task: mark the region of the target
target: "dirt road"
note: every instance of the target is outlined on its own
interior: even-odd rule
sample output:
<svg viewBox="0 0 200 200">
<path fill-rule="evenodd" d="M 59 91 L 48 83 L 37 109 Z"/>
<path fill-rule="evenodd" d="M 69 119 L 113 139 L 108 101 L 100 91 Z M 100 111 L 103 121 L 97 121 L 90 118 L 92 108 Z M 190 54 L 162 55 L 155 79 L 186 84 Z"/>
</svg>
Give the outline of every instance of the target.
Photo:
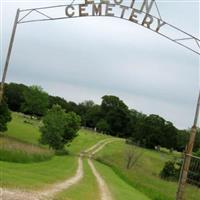
<svg viewBox="0 0 200 200">
<path fill-rule="evenodd" d="M 55 184 L 44 190 L 38 191 L 28 192 L 30 191 L 17 190 L 13 190 L 5 188 L 0 188 L 0 200 L 44 200 L 48 199 L 48 200 L 52 199 L 55 194 L 62 191 L 63 190 L 65 190 L 73 185 L 77 184 L 77 183 L 83 178 L 84 174 L 82 156 L 81 154 L 78 159 L 78 167 L 75 175 L 68 179 L 62 182 Z M 88 157 L 88 163 L 93 173 L 96 178 L 97 182 L 98 183 L 101 197 L 101 200 L 112 200 L 111 195 L 107 186 L 105 182 L 94 166 L 92 161 L 90 158 L 99 151 L 107 144 L 114 141 L 113 139 L 108 139 L 100 141 L 99 142 L 90 148 L 84 151 L 84 153 L 86 153 Z"/>
</svg>

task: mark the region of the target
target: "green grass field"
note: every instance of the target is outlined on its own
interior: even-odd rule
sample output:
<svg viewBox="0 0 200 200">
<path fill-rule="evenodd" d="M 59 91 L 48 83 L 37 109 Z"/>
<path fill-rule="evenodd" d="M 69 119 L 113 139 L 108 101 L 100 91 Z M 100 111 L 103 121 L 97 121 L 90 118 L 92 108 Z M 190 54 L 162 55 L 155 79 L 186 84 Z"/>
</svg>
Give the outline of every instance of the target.
<svg viewBox="0 0 200 200">
<path fill-rule="evenodd" d="M 74 174 L 77 167 L 77 158 L 73 156 L 54 156 L 51 160 L 38 163 L 22 163 L 8 162 L 0 161 L 0 170 L 2 173 L 1 180 L 1 186 L 6 187 L 30 189 L 38 189 L 42 187 L 45 187 L 55 182 L 63 180 L 70 176 Z M 34 145 L 39 145 L 38 141 L 40 137 L 39 126 L 40 122 L 36 120 L 29 119 L 29 123 L 23 122 L 28 119 L 23 116 L 19 113 L 12 113 L 12 121 L 8 125 L 8 131 L 5 132 L 7 139 L 1 140 L 1 143 L 8 144 L 7 140 L 16 142 L 13 145 L 17 148 L 24 148 L 24 151 L 29 151 L 30 149 L 35 150 L 41 149 Z M 110 137 L 101 134 L 97 134 L 91 131 L 84 130 L 80 130 L 77 137 L 67 149 L 68 149 L 71 154 L 77 154 L 81 151 L 86 149 L 92 146 L 97 142 L 102 139 L 108 138 Z M 22 153 L 20 156 L 15 152 L 18 157 L 23 157 Z M 9 146 L 7 150 L 12 146 L 9 141 Z M 22 145 L 18 146 L 21 140 Z M 6 146 L 4 145 L 2 148 Z"/>
<path fill-rule="evenodd" d="M 140 152 L 141 156 L 132 169 L 127 170 L 126 167 L 125 154 L 127 146 L 123 140 L 119 140 L 105 146 L 97 155 L 96 157 L 100 162 L 94 161 L 95 166 L 106 182 L 115 200 L 130 200 L 134 199 L 139 200 L 174 200 L 177 188 L 177 183 L 160 179 L 159 174 L 166 161 L 179 157 L 180 157 L 180 153 L 175 152 L 172 154 L 165 149 L 160 152 L 140 148 L 136 147 L 136 152 Z M 45 188 L 54 183 L 67 179 L 75 174 L 77 167 L 77 158 L 75 155 L 89 148 L 101 140 L 103 140 L 112 137 L 83 129 L 78 132 L 78 135 L 71 144 L 65 147 L 71 155 L 65 156 L 53 156 L 50 160 L 46 161 L 29 163 L 21 163 L 0 161 L 0 168 L 1 174 L 0 179 L 2 187 L 25 189 L 26 190 L 35 190 Z M 16 149 L 20 147 L 16 143 L 19 142 L 21 148 L 28 150 L 28 155 L 31 146 L 34 146 L 33 153 L 39 147 L 41 151 L 41 146 L 39 143 L 40 134 L 39 129 L 41 122 L 25 117 L 18 113 L 12 113 L 13 120 L 8 124 L 8 130 L 5 134 L 5 137 L 12 141 L 17 140 L 14 145 Z M 56 195 L 54 200 L 78 200 L 84 198 L 88 200 L 99 200 L 99 192 L 96 180 L 91 171 L 86 160 L 84 158 L 84 166 L 85 176 L 78 184 L 73 186 L 67 190 Z M 200 194 L 200 190 L 190 186 L 187 189 L 187 200 L 199 200 Z M 42 146 L 42 148 L 48 150 L 47 146 Z M 9 150 L 9 141 L 7 141 L 8 148 Z"/>
<path fill-rule="evenodd" d="M 114 200 L 133 200 L 133 198 L 139 200 L 151 200 L 146 196 L 144 195 L 140 192 L 132 187 L 115 174 L 112 169 L 107 166 L 95 161 L 95 166 L 98 170 L 99 172 L 106 182 L 108 186 Z M 97 183 L 90 169 L 86 159 L 84 159 L 84 167 L 85 175 L 84 177 L 77 185 L 73 186 L 67 190 L 62 192 L 55 196 L 54 200 L 80 200 L 84 195 L 84 199 L 91 200 L 100 200 L 100 196 Z"/>
<path fill-rule="evenodd" d="M 37 121 L 38 120 L 28 119 L 29 123 L 31 124 L 23 122 L 28 120 L 26 119 L 28 118 L 23 117 L 23 115 L 19 113 L 12 113 L 12 120 L 8 125 L 8 129 L 5 133 L 7 136 L 15 138 L 19 140 L 33 144 L 35 144 L 39 145 L 39 141 L 40 135 L 39 126 L 41 122 Z M 86 149 L 90 147 L 99 141 L 108 138 L 110 138 L 110 136 L 96 133 L 96 132 L 91 131 L 82 129 L 78 132 L 78 137 L 75 138 L 71 144 L 67 146 L 67 148 L 71 154 L 77 154 Z"/>
<path fill-rule="evenodd" d="M 127 146 L 123 141 L 116 141 L 118 142 L 108 144 L 102 151 L 97 154 L 97 159 L 106 164 L 112 167 L 117 174 L 123 179 L 131 185 L 139 190 L 154 200 L 174 200 L 175 198 L 177 187 L 177 182 L 173 182 L 162 180 L 159 176 L 159 174 L 164 165 L 166 161 L 177 157 L 178 155 L 176 152 L 173 154 L 158 152 L 151 150 L 144 149 L 136 147 L 136 151 L 141 151 L 141 156 L 133 167 L 132 169 L 126 170 L 126 162 L 125 158 Z M 189 187 L 190 192 L 187 192 L 187 200 L 195 200 L 199 199 L 200 195 L 200 190 L 198 190 L 194 187 Z M 194 194 L 195 191 L 196 197 Z"/>
<path fill-rule="evenodd" d="M 64 180 L 69 177 L 74 175 L 76 171 L 77 165 L 77 159 L 76 157 L 68 156 L 54 156 L 51 160 L 37 163 L 30 163 L 26 164 L 0 161 L 1 180 L 1 186 L 6 187 L 25 189 L 31 189 L 29 190 L 37 189 L 41 189 L 47 187 L 51 184 L 59 181 Z"/>
<path fill-rule="evenodd" d="M 130 200 L 136 199 L 139 200 L 150 200 L 150 198 L 149 198 L 142 193 L 137 190 L 122 179 L 109 167 L 103 164 L 96 161 L 94 162 L 97 169 L 102 176 L 106 182 L 115 200 L 125 200 L 123 199 Z"/>
<path fill-rule="evenodd" d="M 74 154 L 80 153 L 80 152 L 85 150 L 96 144 L 99 141 L 104 139 L 111 138 L 111 137 L 107 135 L 101 134 L 92 131 L 84 130 L 86 129 L 81 129 L 78 133 L 78 137 L 75 138 L 71 144 L 67 148 L 69 151 L 69 153 Z"/>
<path fill-rule="evenodd" d="M 16 138 L 22 141 L 27 142 L 34 144 L 39 144 L 39 140 L 40 136 L 39 127 L 40 122 L 37 120 L 29 119 L 27 120 L 27 118 L 23 117 L 23 115 L 19 113 L 12 113 L 12 120 L 9 124 L 8 122 L 8 129 L 5 133 L 5 135 L 15 138 Z M 23 121 L 29 121 L 29 123 L 26 123 Z"/>
<path fill-rule="evenodd" d="M 54 152 L 46 148 L 43 148 L 33 144 L 31 145 L 28 143 L 23 142 L 14 138 L 12 138 L 5 136 L 0 136 L 0 160 L 3 161 L 16 162 L 21 163 L 38 162 L 51 159 L 53 157 L 54 153 Z"/>
</svg>

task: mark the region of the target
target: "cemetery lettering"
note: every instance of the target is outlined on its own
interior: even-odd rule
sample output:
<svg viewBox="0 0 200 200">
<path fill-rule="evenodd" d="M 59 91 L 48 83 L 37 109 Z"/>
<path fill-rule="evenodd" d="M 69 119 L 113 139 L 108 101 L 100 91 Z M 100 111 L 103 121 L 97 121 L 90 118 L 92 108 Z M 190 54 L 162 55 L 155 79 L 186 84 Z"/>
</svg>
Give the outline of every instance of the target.
<svg viewBox="0 0 200 200">
<path fill-rule="evenodd" d="M 141 25 L 154 31 L 159 32 L 160 30 L 166 23 L 159 18 L 155 17 L 150 14 L 154 0 L 145 0 L 141 2 L 140 7 L 137 7 L 135 3 L 137 1 L 133 0 L 131 1 L 130 5 L 123 5 L 123 0 L 111 0 L 113 1 L 106 0 L 102 0 L 98 3 L 96 3 L 92 0 L 85 0 L 85 3 L 83 4 L 68 5 L 65 10 L 65 12 L 66 16 L 70 18 L 74 17 L 95 16 L 106 16 L 122 18 Z"/>
</svg>

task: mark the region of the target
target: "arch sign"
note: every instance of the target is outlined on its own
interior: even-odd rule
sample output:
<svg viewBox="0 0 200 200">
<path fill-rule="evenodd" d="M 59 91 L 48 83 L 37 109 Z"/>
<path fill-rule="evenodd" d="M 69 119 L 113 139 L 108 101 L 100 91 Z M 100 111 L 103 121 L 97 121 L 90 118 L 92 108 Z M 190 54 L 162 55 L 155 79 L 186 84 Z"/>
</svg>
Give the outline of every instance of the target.
<svg viewBox="0 0 200 200">
<path fill-rule="evenodd" d="M 166 24 L 165 22 L 160 19 L 156 18 L 149 14 L 151 10 L 153 4 L 152 0 L 149 5 L 148 1 L 144 1 L 139 9 L 136 9 L 134 6 L 135 1 L 131 2 L 130 6 L 127 6 L 123 5 L 123 0 L 113 0 L 113 4 L 109 3 L 109 1 L 101 0 L 101 3 L 96 3 L 92 0 L 85 0 L 85 4 L 80 4 L 75 6 L 73 5 L 66 6 L 65 13 L 68 18 L 77 16 L 81 17 L 86 16 L 106 16 L 122 18 L 141 25 L 146 27 L 154 31 L 159 32 L 160 28 Z"/>
<path fill-rule="evenodd" d="M 200 40 L 196 37 L 168 23 L 162 19 L 161 15 L 155 0 L 92 0 L 76 0 L 81 2 L 77 4 L 61 5 L 28 9 L 19 10 L 17 15 L 17 24 L 42 21 L 57 20 L 74 18 L 83 17 L 112 17 L 130 21 L 134 23 L 142 26 L 188 49 L 195 53 L 200 55 Z"/>
<path fill-rule="evenodd" d="M 5 81 L 10 58 L 15 35 L 18 24 L 22 24 L 32 22 L 51 21 L 55 20 L 68 19 L 80 17 L 112 17 L 121 19 L 129 21 L 142 26 L 160 35 L 185 48 L 189 50 L 193 53 L 200 55 L 200 40 L 192 35 L 168 23 L 162 19 L 159 9 L 155 0 L 76 0 L 80 3 L 76 4 L 73 4 L 75 0 L 71 4 L 67 5 L 60 5 L 44 7 L 29 9 L 17 10 L 16 16 L 10 41 L 7 55 L 1 83 L 0 92 L 0 103 L 2 102 L 3 94 L 3 89 Z M 198 117 L 199 113 L 200 101 L 200 93 L 197 104 L 194 122 L 191 133 L 190 139 L 186 149 L 185 160 L 184 160 L 178 188 L 176 200 L 183 200 L 183 193 L 186 182 L 191 159 L 192 152 L 195 139 L 197 122 Z M 156 14 L 151 14 L 154 12 Z"/>
</svg>

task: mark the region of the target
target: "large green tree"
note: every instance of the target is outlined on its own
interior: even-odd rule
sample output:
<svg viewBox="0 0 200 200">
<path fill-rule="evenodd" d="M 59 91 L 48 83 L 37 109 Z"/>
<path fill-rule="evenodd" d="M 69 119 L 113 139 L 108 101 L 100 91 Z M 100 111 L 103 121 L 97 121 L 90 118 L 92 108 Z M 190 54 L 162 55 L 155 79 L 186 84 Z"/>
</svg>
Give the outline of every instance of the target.
<svg viewBox="0 0 200 200">
<path fill-rule="evenodd" d="M 68 104 L 66 100 L 63 98 L 57 96 L 53 96 L 49 95 L 49 106 L 48 107 L 49 109 L 53 107 L 52 106 L 57 104 L 58 105 L 59 105 L 64 109 L 66 110 L 68 108 Z"/>
<path fill-rule="evenodd" d="M 177 143 L 177 130 L 173 124 L 172 122 L 166 121 L 165 122 L 165 123 L 162 129 L 162 133 L 160 137 L 160 143 L 161 143 L 163 147 L 165 147 L 169 149 L 176 149 Z"/>
<path fill-rule="evenodd" d="M 12 83 L 8 84 L 5 84 L 4 93 L 5 98 L 9 108 L 10 109 L 13 111 L 21 112 L 19 111 L 21 111 L 21 107 L 22 105 L 25 101 L 24 96 L 23 94 L 25 90 L 28 90 L 28 87 L 22 84 Z"/>
<path fill-rule="evenodd" d="M 185 148 L 188 142 L 190 137 L 191 131 L 190 129 L 186 130 L 177 130 L 177 144 L 176 148 L 178 151 L 182 151 L 186 149 Z M 195 140 L 193 151 L 195 152 L 199 150 L 200 148 L 200 128 L 197 128 L 197 130 Z"/>
<path fill-rule="evenodd" d="M 152 114 L 148 116 L 144 116 L 137 121 L 137 124 L 135 132 L 133 134 L 133 140 L 140 143 L 142 145 L 149 148 L 153 148 L 158 145 L 163 147 L 170 148 L 176 148 L 177 140 L 177 131 L 175 127 L 174 127 L 172 123 L 167 121 L 161 117 L 157 115 Z"/>
<path fill-rule="evenodd" d="M 31 115 L 42 116 L 46 113 L 48 106 L 48 94 L 45 92 L 44 92 L 42 88 L 38 86 L 30 86 L 29 89 L 24 91 L 24 97 L 25 101 L 22 107 L 23 112 Z"/>
<path fill-rule="evenodd" d="M 73 140 L 73 139 L 76 135 L 80 127 L 80 121 L 81 121 L 79 116 L 73 112 L 65 113 L 65 110 L 61 108 L 62 107 L 58 105 L 54 105 L 47 113 L 44 117 L 43 120 L 43 125 L 40 130 L 41 130 L 42 135 L 41 136 L 41 143 L 46 144 L 47 144 L 52 148 L 56 150 L 58 150 L 63 149 L 65 144 L 68 143 Z"/>
<path fill-rule="evenodd" d="M 128 108 L 124 102 L 117 97 L 116 96 L 106 95 L 107 96 L 103 96 L 102 99 L 101 110 L 103 119 L 107 122 L 109 128 L 108 132 L 112 135 L 122 136 L 123 137 L 127 137 L 129 134 L 129 132 L 127 128 L 130 120 L 129 112 Z"/>
<path fill-rule="evenodd" d="M 87 110 L 87 111 L 85 115 L 85 122 L 87 127 L 95 128 L 97 125 L 97 124 L 101 118 L 102 117 L 101 108 L 99 105 L 95 105 L 91 107 Z"/>
<path fill-rule="evenodd" d="M 96 125 L 97 131 L 105 133 L 109 133 L 110 128 L 109 127 L 108 123 L 103 119 L 101 119 L 101 121 L 100 119 Z"/>
<path fill-rule="evenodd" d="M 177 150 L 182 152 L 183 151 L 184 151 L 189 138 L 189 132 L 186 130 L 178 130 L 177 133 L 177 143 L 176 148 Z"/>
<path fill-rule="evenodd" d="M 0 132 L 3 132 L 7 130 L 7 122 L 11 121 L 11 114 L 9 110 L 7 105 L 4 100 L 0 103 Z"/>
<path fill-rule="evenodd" d="M 77 108 L 77 112 L 81 117 L 82 126 L 87 127 L 87 126 L 90 127 L 90 122 L 88 125 L 88 119 L 86 119 L 86 116 L 89 110 L 95 105 L 93 101 L 89 100 L 83 102 L 79 104 L 78 104 Z"/>
</svg>

